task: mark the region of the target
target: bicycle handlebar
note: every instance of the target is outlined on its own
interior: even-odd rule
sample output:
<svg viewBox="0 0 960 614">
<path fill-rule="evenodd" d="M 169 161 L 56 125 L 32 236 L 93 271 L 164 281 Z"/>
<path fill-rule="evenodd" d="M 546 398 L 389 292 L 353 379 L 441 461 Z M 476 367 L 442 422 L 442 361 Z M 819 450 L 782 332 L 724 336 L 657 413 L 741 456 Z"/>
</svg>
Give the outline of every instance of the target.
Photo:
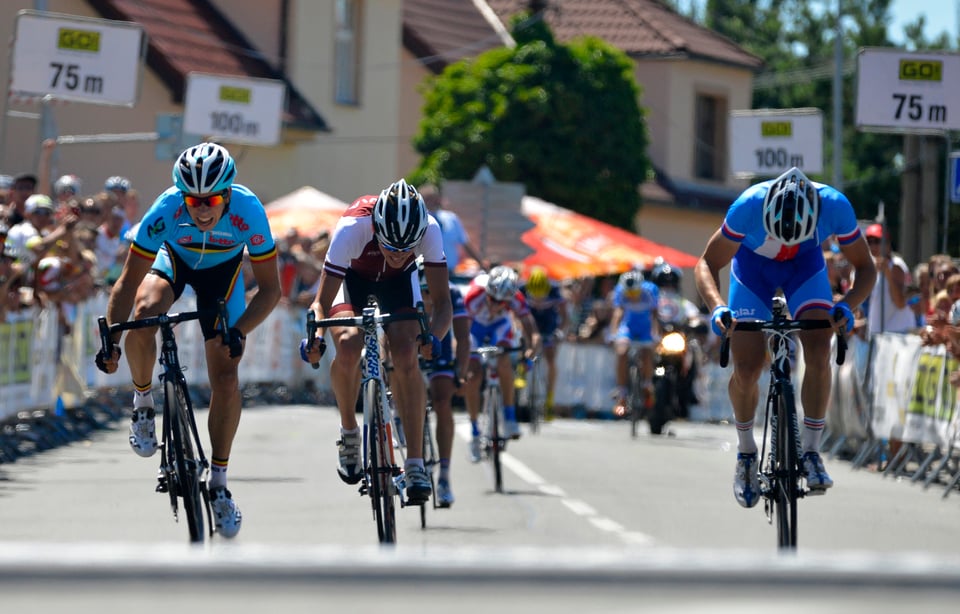
<svg viewBox="0 0 960 614">
<path fill-rule="evenodd" d="M 733 320 L 728 313 L 724 313 L 721 320 L 727 330 L 721 341 L 719 363 L 722 368 L 726 367 L 729 361 L 729 341 L 731 332 L 739 331 L 786 332 L 832 328 L 833 324 L 828 320 L 801 320 L 779 319 L 760 321 L 738 321 L 732 331 L 729 328 Z M 838 331 L 836 335 L 837 339 L 837 348 L 836 365 L 842 365 L 845 361 L 845 356 L 847 348 L 846 335 Z M 837 310 L 833 311 L 834 322 L 838 321 L 839 314 Z"/>
<path fill-rule="evenodd" d="M 100 335 L 101 351 L 107 356 L 112 356 L 114 345 L 110 335 L 131 330 L 146 328 L 172 326 L 182 322 L 195 320 L 215 312 L 219 318 L 219 331 L 226 344 L 229 337 L 228 328 L 228 316 L 224 299 L 218 299 L 217 308 L 175 313 L 166 313 L 146 318 L 111 324 L 107 324 L 106 317 L 100 316 L 97 321 Z"/>
</svg>

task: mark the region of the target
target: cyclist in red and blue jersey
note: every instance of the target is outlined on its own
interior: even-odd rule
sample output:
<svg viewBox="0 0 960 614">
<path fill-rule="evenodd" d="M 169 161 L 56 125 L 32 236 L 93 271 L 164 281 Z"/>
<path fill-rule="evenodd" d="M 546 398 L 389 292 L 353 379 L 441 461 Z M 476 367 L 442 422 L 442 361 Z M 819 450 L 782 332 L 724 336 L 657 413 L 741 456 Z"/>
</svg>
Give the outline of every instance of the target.
<svg viewBox="0 0 960 614">
<path fill-rule="evenodd" d="M 716 335 L 726 334 L 725 314 L 735 320 L 769 320 L 772 298 L 781 291 L 794 319 L 828 319 L 834 310 L 844 314 L 834 327 L 850 332 L 854 321 L 853 311 L 869 296 L 877 275 L 873 260 L 858 225 L 852 205 L 842 193 L 831 186 L 812 182 L 798 168 L 791 168 L 779 177 L 747 188 L 729 208 L 721 228 L 712 235 L 695 269 L 697 287 L 708 308 L 712 309 L 711 324 Z M 742 332 L 730 338 L 733 369 L 728 389 L 736 420 L 738 451 L 734 485 L 734 497 L 743 507 L 753 507 L 760 499 L 756 440 L 754 434 L 754 418 L 759 397 L 758 383 L 767 353 L 762 332 Z M 812 493 L 821 494 L 833 485 L 818 453 L 831 387 L 831 328 L 799 332 L 805 368 L 800 397 L 804 415 L 801 439 L 802 459 L 807 485 Z M 835 236 L 844 255 L 855 270 L 855 281 L 840 301 L 834 302 L 821 244 Z M 729 301 L 725 301 L 719 290 L 719 271 L 730 263 Z"/>
<path fill-rule="evenodd" d="M 524 353 L 526 358 L 537 356 L 542 348 L 541 337 L 523 295 L 519 289 L 519 276 L 515 270 L 505 265 L 499 265 L 473 279 L 464 297 L 466 309 L 472 319 L 471 330 L 471 341 L 474 347 L 497 345 L 509 349 L 519 348 L 520 342 L 516 335 L 511 314 L 519 320 L 526 349 Z M 520 438 L 520 431 L 516 416 L 513 368 L 513 356 L 505 352 L 499 356 L 497 366 L 504 406 L 504 435 L 509 438 Z M 471 423 L 471 458 L 475 463 L 480 461 L 480 447 L 478 418 L 481 408 L 480 388 L 484 375 L 478 359 L 472 359 L 469 376 L 464 389 L 464 397 Z"/>
<path fill-rule="evenodd" d="M 407 499 L 412 505 L 427 502 L 433 489 L 423 463 L 422 450 L 426 403 L 426 390 L 419 366 L 419 355 L 428 360 L 440 353 L 440 341 L 450 329 L 452 317 L 448 271 L 442 245 L 441 230 L 436 220 L 430 216 L 421 195 L 402 178 L 375 195 L 361 196 L 347 208 L 333 232 L 315 299 L 311 307 L 317 318 L 354 316 L 363 312 L 369 295 L 375 295 L 382 313 L 412 312 L 422 299 L 416 257 L 423 256 L 424 276 L 432 298 L 432 308 L 429 314 L 429 334 L 422 337 L 419 322 L 399 319 L 384 327 L 393 367 L 390 384 L 406 438 L 407 456 L 404 469 Z M 346 484 L 356 484 L 364 477 L 361 456 L 361 431 L 356 418 L 356 404 L 361 384 L 360 358 L 363 347 L 363 331 L 355 327 L 336 326 L 329 328 L 336 352 L 330 368 L 330 377 L 341 420 L 341 437 L 338 441 L 338 475 Z M 300 357 L 310 363 L 318 362 L 324 350 L 323 330 L 319 329 L 316 341 L 301 340 Z"/>
<path fill-rule="evenodd" d="M 557 376 L 556 359 L 557 341 L 566 329 L 568 316 L 566 306 L 566 300 L 560 290 L 559 285 L 550 279 L 545 268 L 541 266 L 535 266 L 531 270 L 527 281 L 521 288 L 542 340 L 544 357 L 546 364 L 546 392 L 544 406 L 546 420 L 553 418 L 554 392 Z"/>
<path fill-rule="evenodd" d="M 202 143 L 182 151 L 173 168 L 174 185 L 158 197 L 143 218 L 124 265 L 109 298 L 107 318 L 110 324 L 127 321 L 132 309 L 135 320 L 166 313 L 189 285 L 195 290 L 198 310 L 216 311 L 217 300 L 226 299 L 229 339 L 220 339 L 215 315 L 200 318 L 211 393 L 208 427 L 212 450 L 212 463 L 209 486 L 216 530 L 225 537 L 234 537 L 239 531 L 242 517 L 227 488 L 226 471 L 241 414 L 242 398 L 239 387 L 238 370 L 246 335 L 267 318 L 280 299 L 281 292 L 277 263 L 277 252 L 264 208 L 257 196 L 249 188 L 235 183 L 236 163 L 224 147 L 211 143 Z M 139 456 L 150 457 L 157 449 L 152 378 L 156 360 L 156 328 L 129 331 L 124 345 L 135 389 L 129 443 Z M 244 249 L 248 250 L 257 289 L 246 305 L 241 267 Z M 115 346 L 113 356 L 97 355 L 97 367 L 110 374 L 116 371 L 121 350 Z"/>
</svg>

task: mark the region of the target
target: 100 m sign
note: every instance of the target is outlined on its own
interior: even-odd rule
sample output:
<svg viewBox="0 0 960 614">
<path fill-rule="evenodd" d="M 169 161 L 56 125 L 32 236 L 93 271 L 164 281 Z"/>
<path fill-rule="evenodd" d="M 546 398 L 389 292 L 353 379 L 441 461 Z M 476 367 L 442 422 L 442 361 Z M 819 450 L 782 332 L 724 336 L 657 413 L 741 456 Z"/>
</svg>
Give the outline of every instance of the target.
<svg viewBox="0 0 960 614">
<path fill-rule="evenodd" d="M 241 113 L 234 113 L 215 111 L 209 114 L 210 120 L 211 131 L 215 133 L 251 137 L 258 135 L 260 127 L 258 122 L 246 119 Z"/>
<path fill-rule="evenodd" d="M 802 154 L 789 153 L 785 148 L 769 148 L 759 148 L 754 151 L 756 158 L 758 168 L 783 169 L 792 167 L 803 168 L 804 158 Z"/>
</svg>

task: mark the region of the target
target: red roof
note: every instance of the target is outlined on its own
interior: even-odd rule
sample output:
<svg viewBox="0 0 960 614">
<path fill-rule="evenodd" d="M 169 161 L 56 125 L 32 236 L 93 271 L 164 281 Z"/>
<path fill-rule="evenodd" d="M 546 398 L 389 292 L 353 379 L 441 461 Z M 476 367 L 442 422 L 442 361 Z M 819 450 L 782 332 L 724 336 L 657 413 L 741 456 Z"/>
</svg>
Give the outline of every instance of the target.
<svg viewBox="0 0 960 614">
<path fill-rule="evenodd" d="M 145 30 L 148 40 L 147 63 L 170 88 L 175 102 L 182 103 L 185 95 L 186 75 L 192 72 L 283 80 L 287 86 L 286 106 L 284 119 L 286 123 L 313 130 L 328 130 L 323 119 L 292 85 L 287 78 L 263 59 L 260 52 L 207 0 L 87 0 L 105 18 L 140 23 Z"/>
</svg>

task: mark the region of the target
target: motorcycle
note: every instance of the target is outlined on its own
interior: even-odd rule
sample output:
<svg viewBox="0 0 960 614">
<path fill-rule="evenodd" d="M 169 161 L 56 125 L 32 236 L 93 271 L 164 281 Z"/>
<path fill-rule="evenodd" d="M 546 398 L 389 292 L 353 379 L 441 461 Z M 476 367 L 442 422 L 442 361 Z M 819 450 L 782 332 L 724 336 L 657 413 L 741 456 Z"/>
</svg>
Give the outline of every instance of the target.
<svg viewBox="0 0 960 614">
<path fill-rule="evenodd" d="M 701 324 L 698 319 L 688 319 L 684 313 L 678 299 L 670 297 L 661 300 L 658 306 L 658 315 L 662 336 L 656 348 L 653 379 L 654 393 L 653 407 L 649 411 L 648 420 L 652 434 L 662 434 L 665 424 L 674 418 L 685 418 L 689 416 L 689 406 L 697 401 L 692 387 L 698 373 L 698 368 L 702 351 L 694 333 Z"/>
</svg>

